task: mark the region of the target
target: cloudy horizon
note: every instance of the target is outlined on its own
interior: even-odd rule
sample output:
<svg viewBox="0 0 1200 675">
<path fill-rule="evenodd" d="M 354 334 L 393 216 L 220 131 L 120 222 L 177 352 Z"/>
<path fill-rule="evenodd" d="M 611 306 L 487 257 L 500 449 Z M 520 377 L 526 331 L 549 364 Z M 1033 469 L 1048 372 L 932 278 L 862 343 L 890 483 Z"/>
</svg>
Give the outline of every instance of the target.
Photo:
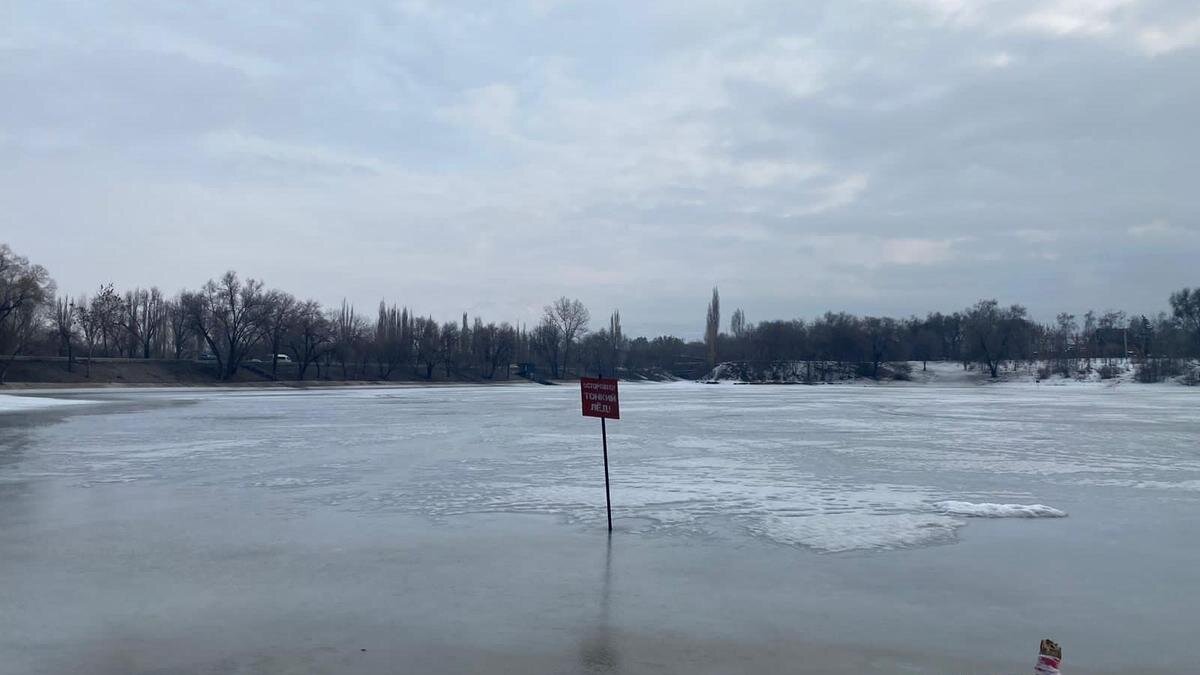
<svg viewBox="0 0 1200 675">
<path fill-rule="evenodd" d="M 1200 166 L 1200 10 L 1192 3 L 1115 0 L 988 3 L 965 0 L 899 0 L 877 3 L 584 3 L 531 0 L 508 5 L 420 2 L 362 3 L 353 8 L 247 3 L 179 5 L 25 3 L 11 6 L 0 29 L 3 175 L 0 241 L 48 268 L 64 293 L 89 292 L 100 283 L 191 289 L 229 269 L 329 305 L 347 299 L 369 313 L 382 298 L 446 320 L 465 312 L 495 320 L 534 322 L 544 304 L 561 295 L 581 298 L 597 318 L 618 307 L 630 333 L 700 336 L 710 287 L 719 285 L 726 314 L 741 306 L 750 320 L 815 316 L 828 309 L 901 316 L 959 309 L 985 296 L 1025 305 L 1042 321 L 1057 312 L 1114 309 L 1151 313 L 1165 310 L 1170 291 L 1199 283 L 1200 225 L 1193 185 Z"/>
</svg>

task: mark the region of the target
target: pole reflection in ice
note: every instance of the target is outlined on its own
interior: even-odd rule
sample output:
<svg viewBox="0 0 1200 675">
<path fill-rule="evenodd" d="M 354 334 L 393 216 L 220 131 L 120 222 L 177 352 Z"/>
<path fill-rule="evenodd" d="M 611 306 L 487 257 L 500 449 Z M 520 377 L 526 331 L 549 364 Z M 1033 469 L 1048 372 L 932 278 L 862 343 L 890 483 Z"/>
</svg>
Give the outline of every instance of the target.
<svg viewBox="0 0 1200 675">
<path fill-rule="evenodd" d="M 586 672 L 605 673 L 619 671 L 619 655 L 611 632 L 609 619 L 611 587 L 612 533 L 608 532 L 604 572 L 599 607 L 599 616 L 591 635 L 583 640 L 580 651 L 581 664 Z"/>
</svg>

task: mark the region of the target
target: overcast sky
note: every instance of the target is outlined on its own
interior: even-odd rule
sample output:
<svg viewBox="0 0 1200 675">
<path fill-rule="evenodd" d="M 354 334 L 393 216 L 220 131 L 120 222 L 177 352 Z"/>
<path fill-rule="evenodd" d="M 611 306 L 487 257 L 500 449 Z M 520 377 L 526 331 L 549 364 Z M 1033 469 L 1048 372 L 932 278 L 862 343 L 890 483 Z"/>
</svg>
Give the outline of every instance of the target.
<svg viewBox="0 0 1200 675">
<path fill-rule="evenodd" d="M 739 305 L 750 319 L 809 317 L 830 309 L 899 315 L 960 308 L 983 296 L 1026 304 L 1038 319 L 1091 307 L 1158 312 L 1171 290 L 1200 283 L 1200 7 L 1195 1 L 1065 0 L 1038 3 L 908 0 L 869 2 L 507 2 L 253 3 L 102 3 L 8 2 L 0 12 L 0 238 L 49 269 L 64 292 L 80 293 L 110 281 L 119 286 L 194 287 L 230 268 L 326 304 L 347 298 L 370 313 L 382 297 L 446 319 L 465 311 L 495 320 L 534 320 L 542 305 L 561 294 L 583 299 L 597 319 L 619 307 L 628 331 L 699 336 L 711 286 L 720 285 L 726 318 Z"/>
</svg>

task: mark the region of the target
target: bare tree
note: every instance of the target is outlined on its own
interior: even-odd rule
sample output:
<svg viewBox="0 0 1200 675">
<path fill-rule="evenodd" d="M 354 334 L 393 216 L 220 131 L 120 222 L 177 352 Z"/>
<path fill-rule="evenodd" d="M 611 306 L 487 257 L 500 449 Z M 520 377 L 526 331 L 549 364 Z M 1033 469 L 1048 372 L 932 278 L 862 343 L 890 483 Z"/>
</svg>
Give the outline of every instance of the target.
<svg viewBox="0 0 1200 675">
<path fill-rule="evenodd" d="M 1048 332 L 1048 352 L 1045 356 L 1052 370 L 1064 376 L 1069 376 L 1075 368 L 1075 362 L 1078 351 L 1078 328 L 1075 315 L 1065 312 L 1060 312 L 1056 318 L 1056 323 Z"/>
<path fill-rule="evenodd" d="M 308 300 L 297 305 L 293 314 L 293 319 L 287 341 L 298 368 L 298 378 L 303 381 L 310 366 L 316 364 L 317 370 L 316 377 L 320 379 L 320 368 L 319 361 L 332 341 L 329 324 L 319 303 L 314 300 Z"/>
<path fill-rule="evenodd" d="M 615 310 L 609 319 L 608 328 L 587 335 L 580 342 L 581 360 L 585 369 L 594 372 L 601 377 L 616 377 L 628 346 L 627 342 L 623 336 L 619 312 Z"/>
<path fill-rule="evenodd" d="M 116 320 L 121 304 L 120 298 L 115 292 L 112 285 L 108 284 L 100 287 L 96 295 L 89 300 L 86 296 L 82 296 L 75 302 L 75 310 L 79 325 L 82 331 L 87 352 L 87 365 L 85 376 L 90 379 L 93 359 L 97 342 L 102 340 Z"/>
<path fill-rule="evenodd" d="M 23 352 L 28 345 L 44 326 L 45 313 L 48 307 L 47 303 L 25 303 L 8 315 L 3 329 L 0 333 L 0 355 L 5 356 L 0 363 L 0 384 L 4 384 L 7 371 L 17 356 Z"/>
<path fill-rule="evenodd" d="M 487 376 L 488 368 L 488 352 L 496 332 L 495 324 L 489 324 L 493 327 L 489 330 L 483 323 L 481 317 L 475 317 L 471 330 L 471 339 L 469 353 L 470 363 L 484 379 L 491 379 Z"/>
<path fill-rule="evenodd" d="M 265 339 L 271 351 L 271 376 L 273 380 L 277 379 L 278 361 L 288 332 L 294 319 L 297 306 L 297 299 L 289 293 L 279 290 L 274 290 L 267 293 L 264 320 L 266 334 Z"/>
<path fill-rule="evenodd" d="M 1174 318 L 1179 321 L 1184 331 L 1191 335 L 1195 355 L 1200 357 L 1200 287 L 1194 289 L 1184 288 L 1170 295 L 1169 300 Z"/>
<path fill-rule="evenodd" d="M 74 309 L 74 304 L 67 296 L 56 299 L 53 318 L 55 332 L 59 339 L 60 347 L 60 353 L 64 352 L 68 359 L 67 366 L 67 372 L 73 372 L 74 354 L 73 350 L 76 327 L 76 313 Z"/>
<path fill-rule="evenodd" d="M 165 310 L 163 296 L 156 286 L 148 290 L 137 288 L 125 294 L 118 317 L 118 322 L 128 335 L 128 356 L 133 359 L 140 350 L 142 358 L 150 358 L 152 351 L 165 322 Z"/>
<path fill-rule="evenodd" d="M 439 353 L 439 359 L 443 366 L 446 379 L 458 373 L 460 349 L 460 344 L 462 340 L 462 335 L 458 324 L 451 321 L 443 324 L 440 332 Z"/>
<path fill-rule="evenodd" d="M 569 368 L 571 350 L 577 339 L 581 338 L 587 331 L 588 324 L 590 320 L 590 314 L 586 307 L 577 299 L 572 300 L 563 296 L 544 308 L 543 322 L 554 326 L 562 345 L 561 351 L 562 361 L 561 369 L 555 368 L 558 373 L 565 377 Z"/>
<path fill-rule="evenodd" d="M 136 357 L 138 348 L 141 343 L 139 332 L 141 327 L 140 316 L 141 305 L 139 295 L 143 291 L 139 288 L 132 291 L 127 291 L 121 300 L 116 317 L 116 324 L 121 330 L 116 341 L 116 349 L 118 356 L 123 356 L 131 359 Z"/>
<path fill-rule="evenodd" d="M 44 267 L 29 262 L 27 258 L 17 255 L 5 244 L 0 244 L 0 354 L 8 354 L 7 358 L 0 364 L 0 383 L 3 383 L 6 372 L 17 355 L 22 352 L 43 320 L 43 311 L 54 297 L 54 283 Z"/>
<path fill-rule="evenodd" d="M 744 338 L 747 330 L 745 315 L 741 308 L 736 308 L 732 315 L 730 323 L 730 332 L 735 338 L 739 339 Z"/>
<path fill-rule="evenodd" d="M 469 369 L 471 362 L 472 350 L 473 332 L 468 323 L 468 314 L 463 311 L 459 337 L 457 343 L 457 351 L 455 359 L 457 367 L 461 370 L 465 367 Z"/>
<path fill-rule="evenodd" d="M 894 353 L 898 344 L 897 324 L 893 318 L 866 317 L 863 321 L 872 368 L 871 377 L 878 380 L 880 364 Z"/>
<path fill-rule="evenodd" d="M 598 377 L 604 377 L 606 373 L 606 359 L 607 345 L 609 341 L 607 329 L 590 333 L 580 341 L 578 350 L 581 369 L 581 375 L 588 374 L 593 374 Z"/>
<path fill-rule="evenodd" d="M 407 339 L 408 312 L 406 308 L 401 309 L 393 305 L 389 307 L 381 300 L 375 327 L 374 345 L 377 371 L 380 379 L 388 380 L 391 374 L 411 361 L 411 344 Z"/>
<path fill-rule="evenodd" d="M 922 361 L 922 371 L 927 370 L 927 362 L 937 357 L 938 340 L 936 334 L 914 318 L 910 333 L 910 338 L 911 343 L 910 352 L 913 359 Z"/>
<path fill-rule="evenodd" d="M 1087 366 L 1091 368 L 1091 359 L 1095 356 L 1094 349 L 1093 338 L 1096 332 L 1097 324 L 1097 318 L 1094 310 L 1088 310 L 1084 315 L 1084 320 L 1082 328 L 1082 339 L 1078 341 L 1078 345 L 1082 347 L 1083 356 L 1087 361 Z"/>
<path fill-rule="evenodd" d="M 441 344 L 439 326 L 433 318 L 415 318 L 413 328 L 417 362 L 423 365 L 425 369 L 425 380 L 432 380 L 434 368 L 438 365 L 441 352 Z"/>
<path fill-rule="evenodd" d="M 585 369 L 601 377 L 616 377 L 628 344 L 623 335 L 619 311 L 615 311 L 610 315 L 608 328 L 587 335 L 580 342 L 581 360 Z"/>
<path fill-rule="evenodd" d="M 249 278 L 243 283 L 232 270 L 225 273 L 219 281 L 210 280 L 198 292 L 185 294 L 185 303 L 189 316 L 190 328 L 202 338 L 216 358 L 220 378 L 227 380 L 234 376 L 248 352 L 260 342 L 264 335 L 266 300 L 262 281 Z"/>
<path fill-rule="evenodd" d="M 14 313 L 31 304 L 37 305 L 48 301 L 54 294 L 54 284 L 45 268 L 39 265 L 31 264 L 27 258 L 18 255 L 6 244 L 0 244 L 0 330 L 4 327 L 6 322 Z"/>
<path fill-rule="evenodd" d="M 557 324 L 548 317 L 543 317 L 542 321 L 534 330 L 530 337 L 530 347 L 532 351 L 542 357 L 550 366 L 552 377 L 557 379 L 560 375 L 560 358 L 563 342 L 560 329 Z"/>
<path fill-rule="evenodd" d="M 611 370 L 613 377 L 617 376 L 619 368 L 623 365 L 624 358 L 628 350 L 628 341 L 623 332 L 619 310 L 614 310 L 610 316 L 606 347 L 606 358 Z"/>
<path fill-rule="evenodd" d="M 966 346 L 968 355 L 987 367 L 992 378 L 997 378 L 1000 364 L 1018 352 L 1023 330 L 1026 328 L 1026 309 L 1016 304 L 1006 308 L 1000 307 L 996 300 L 982 300 L 964 313 L 964 324 L 967 337 Z"/>
<path fill-rule="evenodd" d="M 361 317 L 356 314 L 354 307 L 344 299 L 338 311 L 331 313 L 331 323 L 333 328 L 334 338 L 331 355 L 337 360 L 342 371 L 342 379 L 349 379 L 348 363 L 353 363 L 361 348 L 366 327 Z"/>
<path fill-rule="evenodd" d="M 503 365 L 507 376 L 515 344 L 515 330 L 505 322 L 498 327 L 493 322 L 484 326 L 479 321 L 472 331 L 473 347 L 481 357 L 481 374 L 484 379 L 490 380 L 495 378 L 496 371 Z"/>
<path fill-rule="evenodd" d="M 188 314 L 181 299 L 182 293 L 173 300 L 166 302 L 164 306 L 165 322 L 165 329 L 169 331 L 169 343 L 175 360 L 181 359 L 189 341 L 194 335 L 188 330 Z"/>
<path fill-rule="evenodd" d="M 143 292 L 140 299 L 142 304 L 141 315 L 141 327 L 139 331 L 143 358 L 149 358 L 154 354 L 153 350 L 158 341 L 165 322 L 165 301 L 161 291 L 156 287 L 151 287 L 148 292 Z"/>
</svg>

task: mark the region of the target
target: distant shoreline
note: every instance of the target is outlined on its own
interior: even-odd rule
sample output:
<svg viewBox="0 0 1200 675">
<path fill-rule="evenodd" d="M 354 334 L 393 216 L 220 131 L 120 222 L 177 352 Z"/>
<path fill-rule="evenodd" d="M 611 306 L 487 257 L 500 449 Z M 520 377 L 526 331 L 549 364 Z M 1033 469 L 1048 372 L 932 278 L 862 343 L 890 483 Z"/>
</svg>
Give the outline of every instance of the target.
<svg viewBox="0 0 1200 675">
<path fill-rule="evenodd" d="M 698 382 L 715 385 L 829 385 L 910 386 L 995 386 L 1016 385 L 1049 387 L 1155 385 L 1185 386 L 1189 369 L 1200 374 L 1200 364 L 1190 362 L 1181 367 L 1181 374 L 1154 382 L 1145 382 L 1138 379 L 1135 366 L 1130 360 L 1113 360 L 1106 363 L 1100 360 L 1065 375 L 1048 367 L 1045 362 L 1005 362 L 995 379 L 977 365 L 966 367 L 955 361 L 915 361 L 882 363 L 876 378 L 861 373 L 861 364 L 830 362 L 782 361 L 760 363 L 742 362 L 726 362 L 721 364 Z"/>
<path fill-rule="evenodd" d="M 1138 382 L 1132 363 L 1124 362 L 1103 377 L 1099 368 L 1089 368 L 1071 376 L 1039 374 L 1037 364 L 1007 364 L 995 380 L 977 367 L 965 368 L 959 362 L 910 362 L 887 363 L 877 379 L 854 372 L 852 364 L 837 364 L 840 370 L 830 370 L 832 377 L 810 378 L 809 362 L 776 362 L 768 364 L 722 363 L 705 377 L 693 380 L 662 374 L 634 374 L 621 382 L 692 382 L 711 385 L 807 386 L 826 385 L 903 387 L 940 386 L 1001 386 L 1010 385 L 1061 387 L 1088 386 L 1168 385 L 1185 386 L 1182 378 L 1170 378 L 1157 382 Z M 518 377 L 507 379 L 426 379 L 420 378 L 388 379 L 287 379 L 271 380 L 248 372 L 234 380 L 219 380 L 189 361 L 141 360 L 96 362 L 91 379 L 84 378 L 85 364 L 77 364 L 69 375 L 60 362 L 31 360 L 21 363 L 25 368 L 17 374 L 32 378 L 0 384 L 0 392 L 150 389 L 196 389 L 200 390 L 382 388 L 411 388 L 480 386 L 573 385 L 578 379 L 529 379 Z M 1186 367 L 1200 369 L 1200 364 L 1192 363 Z M 816 367 L 832 368 L 827 362 Z"/>
<path fill-rule="evenodd" d="M 12 382 L 0 385 L 0 393 L 23 391 L 51 391 L 153 389 L 239 390 L 244 389 L 327 389 L 350 388 L 412 388 L 486 386 L 545 386 L 540 383 L 522 379 L 493 381 L 411 381 L 358 380 L 338 381 L 331 380 L 235 382 L 214 381 L 210 383 L 184 382 L 67 382 Z M 551 386 L 565 383 L 552 382 Z"/>
<path fill-rule="evenodd" d="M 271 364 L 254 361 L 243 364 L 233 379 L 218 379 L 215 363 L 188 359 L 96 359 L 90 364 L 79 359 L 69 366 L 67 358 L 59 357 L 21 357 L 10 363 L 5 384 L 0 382 L 0 391 L 60 389 L 189 388 L 280 388 L 293 389 L 355 387 L 411 387 L 480 385 L 559 384 L 578 381 L 575 377 L 551 378 L 536 372 L 531 378 L 518 375 L 515 370 L 507 375 L 502 367 L 493 379 L 486 379 L 470 372 L 455 372 L 447 376 L 439 370 L 432 379 L 427 379 L 407 368 L 392 369 L 387 377 L 370 378 L 372 374 L 383 374 L 373 367 L 353 369 L 346 379 L 335 377 L 343 372 L 339 366 L 308 370 L 309 378 L 300 379 L 297 367 L 292 362 L 278 363 L 277 373 L 272 373 Z M 679 378 L 662 372 L 632 371 L 626 373 L 629 381 L 671 381 Z"/>
<path fill-rule="evenodd" d="M 344 386 L 395 386 L 399 385 L 494 384 L 529 382 L 527 378 L 516 378 L 487 380 L 455 376 L 426 379 L 403 369 L 394 369 L 388 378 L 369 376 L 382 374 L 370 369 L 351 374 L 359 377 L 333 379 L 327 376 L 342 369 L 311 368 L 307 374 L 311 377 L 300 379 L 298 370 L 293 363 L 279 363 L 277 373 L 272 373 L 271 364 L 251 361 L 243 365 L 232 379 L 219 379 L 215 363 L 188 359 L 95 359 L 90 365 L 81 358 L 71 364 L 63 357 L 22 357 L 10 362 L 5 383 L 0 384 L 0 390 L 59 388 L 67 389 L 92 388 L 193 387 L 205 388 L 222 387 L 263 387 L 298 388 Z"/>
</svg>

